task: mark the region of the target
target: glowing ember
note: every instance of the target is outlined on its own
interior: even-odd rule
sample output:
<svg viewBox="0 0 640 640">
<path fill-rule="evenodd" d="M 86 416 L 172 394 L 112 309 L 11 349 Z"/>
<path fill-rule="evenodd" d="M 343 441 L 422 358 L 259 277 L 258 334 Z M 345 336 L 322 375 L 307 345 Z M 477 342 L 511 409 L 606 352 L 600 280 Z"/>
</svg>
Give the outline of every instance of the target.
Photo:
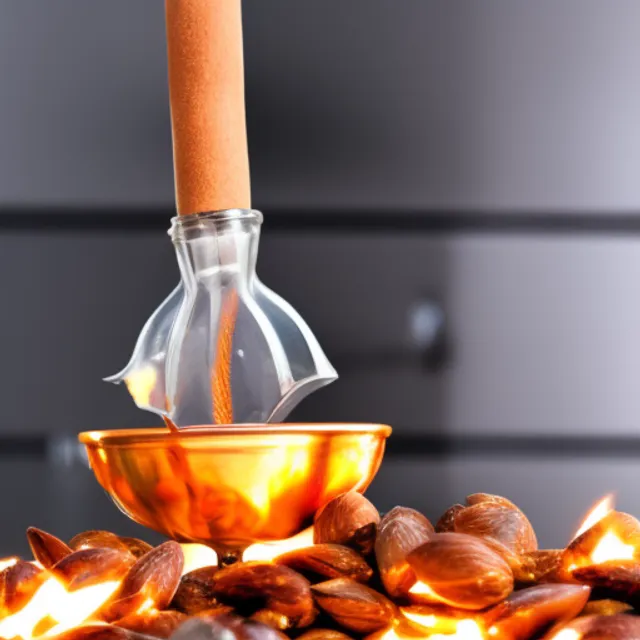
<svg viewBox="0 0 640 640">
<path fill-rule="evenodd" d="M 41 622 L 47 619 L 53 620 L 56 624 L 45 635 L 49 637 L 56 635 L 79 625 L 89 618 L 113 594 L 120 584 L 118 581 L 110 581 L 88 587 L 69 593 L 59 581 L 52 577 L 44 582 L 26 606 L 16 614 L 6 617 L 0 623 L 0 638 L 13 638 L 18 637 L 28 640 L 33 639 L 34 631 Z"/>
<path fill-rule="evenodd" d="M 181 545 L 184 556 L 184 562 L 183 575 L 204 567 L 217 566 L 217 555 L 214 550 L 202 544 L 183 544 Z"/>
<path fill-rule="evenodd" d="M 634 558 L 635 549 L 633 545 L 626 544 L 613 532 L 608 532 L 602 538 L 592 552 L 590 558 L 594 564 L 599 564 L 613 560 L 630 560 Z"/>
<path fill-rule="evenodd" d="M 609 494 L 597 503 L 589 512 L 573 538 L 574 540 L 602 519 L 615 508 L 615 502 L 613 494 Z"/>
</svg>

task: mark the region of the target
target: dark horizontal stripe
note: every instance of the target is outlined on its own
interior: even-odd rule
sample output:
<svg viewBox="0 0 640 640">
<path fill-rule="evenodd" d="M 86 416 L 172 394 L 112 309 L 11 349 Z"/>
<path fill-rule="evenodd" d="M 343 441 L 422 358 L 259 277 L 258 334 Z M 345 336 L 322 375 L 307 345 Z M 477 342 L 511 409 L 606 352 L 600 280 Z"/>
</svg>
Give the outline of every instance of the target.
<svg viewBox="0 0 640 640">
<path fill-rule="evenodd" d="M 618 213 L 597 212 L 591 213 L 517 211 L 501 213 L 478 211 L 436 211 L 432 210 L 366 211 L 332 209 L 328 210 L 266 210 L 265 232 L 331 232 L 370 233 L 409 232 L 442 233 L 461 232 L 482 233 L 613 234 L 640 234 L 640 212 Z M 41 209 L 0 208 L 0 231 L 21 231 L 74 232 L 165 231 L 169 226 L 169 221 L 176 213 L 170 209 L 111 209 L 86 207 L 82 209 L 53 209 L 45 211 Z"/>
<path fill-rule="evenodd" d="M 494 435 L 450 436 L 437 434 L 409 435 L 396 428 L 394 433 L 387 442 L 386 457 L 405 457 L 492 456 L 504 456 L 508 455 L 554 457 L 640 457 L 640 438 L 629 437 L 567 436 L 510 436 Z M 20 436 L 0 436 L 0 457 L 23 456 L 42 457 L 55 449 L 56 441 L 43 436 L 24 437 Z M 73 436 L 65 442 L 73 442 Z"/>
<path fill-rule="evenodd" d="M 387 442 L 387 455 L 391 457 L 398 456 L 406 457 L 417 456 L 421 457 L 476 456 L 501 456 L 580 457 L 640 457 L 640 438 L 628 437 L 586 436 L 543 436 L 529 435 L 523 436 L 481 435 L 459 436 L 435 435 L 410 435 L 399 433 L 397 429 Z"/>
</svg>

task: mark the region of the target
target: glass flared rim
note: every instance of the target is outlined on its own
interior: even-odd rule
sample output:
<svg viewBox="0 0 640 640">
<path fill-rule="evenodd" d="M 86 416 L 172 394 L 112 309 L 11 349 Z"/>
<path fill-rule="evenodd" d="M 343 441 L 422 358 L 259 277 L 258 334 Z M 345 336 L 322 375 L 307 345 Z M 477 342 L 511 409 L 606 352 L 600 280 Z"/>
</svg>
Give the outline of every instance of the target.
<svg viewBox="0 0 640 640">
<path fill-rule="evenodd" d="M 368 423 L 287 423 L 275 425 L 255 424 L 220 425 L 201 425 L 184 428 L 177 434 L 164 427 L 124 429 L 82 432 L 77 436 L 80 442 L 88 446 L 126 446 L 136 444 L 164 443 L 179 440 L 207 440 L 213 442 L 219 438 L 254 436 L 264 437 L 265 441 L 287 435 L 315 436 L 372 435 L 385 439 L 390 436 L 392 429 L 389 425 Z"/>
</svg>

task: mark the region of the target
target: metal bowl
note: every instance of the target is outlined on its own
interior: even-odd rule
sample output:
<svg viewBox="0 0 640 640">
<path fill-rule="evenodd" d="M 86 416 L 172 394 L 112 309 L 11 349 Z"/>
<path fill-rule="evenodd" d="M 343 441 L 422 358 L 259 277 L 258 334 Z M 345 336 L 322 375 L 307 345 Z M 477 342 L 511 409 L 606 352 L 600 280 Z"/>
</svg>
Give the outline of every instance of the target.
<svg viewBox="0 0 640 640">
<path fill-rule="evenodd" d="M 196 542 L 210 545 L 222 557 L 238 557 L 249 544 L 285 539 L 297 534 L 310 524 L 316 510 L 336 496 L 348 490 L 365 491 L 380 466 L 390 426 L 363 424 L 280 424 L 271 425 L 198 426 L 186 428 L 177 433 L 161 428 L 80 433 L 79 439 L 86 447 L 90 464 L 99 482 L 122 511 L 135 521 L 180 542 Z"/>
</svg>

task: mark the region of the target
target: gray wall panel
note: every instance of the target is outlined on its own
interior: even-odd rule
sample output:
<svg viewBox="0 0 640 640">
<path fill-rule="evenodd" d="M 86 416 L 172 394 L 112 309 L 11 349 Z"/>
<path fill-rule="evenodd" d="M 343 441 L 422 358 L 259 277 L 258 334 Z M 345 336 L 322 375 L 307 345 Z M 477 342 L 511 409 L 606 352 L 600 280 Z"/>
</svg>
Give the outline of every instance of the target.
<svg viewBox="0 0 640 640">
<path fill-rule="evenodd" d="M 255 203 L 263 208 L 355 206 L 366 208 L 443 207 L 565 209 L 638 209 L 640 189 L 635 170 L 640 160 L 640 87 L 634 72 L 640 59 L 640 44 L 635 27 L 640 19 L 640 5 L 632 0 L 495 1 L 474 3 L 427 0 L 306 0 L 245 0 L 247 92 Z M 3 0 L 0 9 L 0 203 L 45 206 L 128 205 L 170 206 L 173 200 L 162 3 L 119 0 L 98 4 L 75 0 Z"/>
</svg>

